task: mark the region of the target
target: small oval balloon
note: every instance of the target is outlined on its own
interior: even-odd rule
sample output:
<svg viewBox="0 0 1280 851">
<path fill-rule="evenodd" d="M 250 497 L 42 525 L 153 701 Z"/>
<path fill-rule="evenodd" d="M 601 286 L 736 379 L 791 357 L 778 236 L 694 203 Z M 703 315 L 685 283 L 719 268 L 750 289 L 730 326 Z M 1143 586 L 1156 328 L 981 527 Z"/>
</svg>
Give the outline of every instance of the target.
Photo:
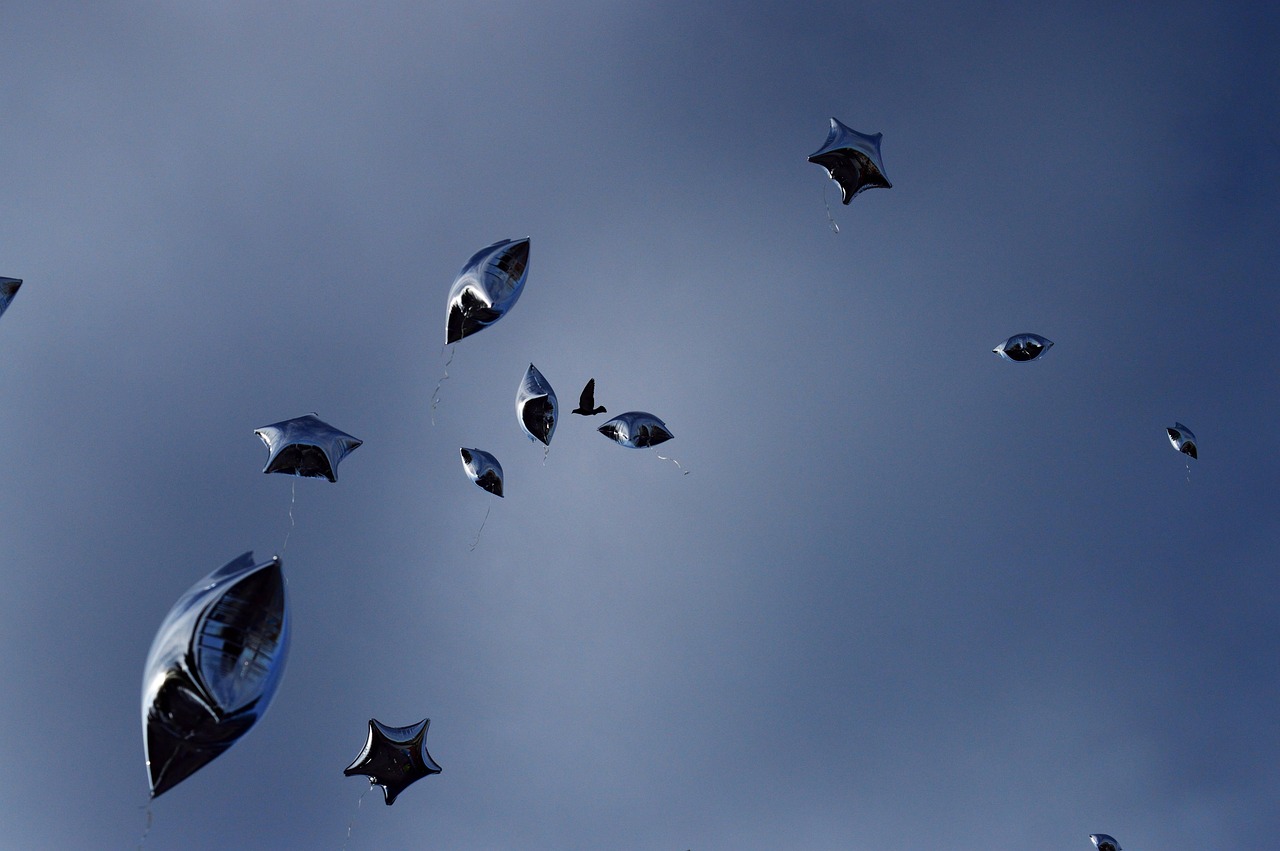
<svg viewBox="0 0 1280 851">
<path fill-rule="evenodd" d="M 336 482 L 336 469 L 340 461 L 361 445 L 362 441 L 329 425 L 312 414 L 259 428 L 254 431 L 269 448 L 269 457 L 262 473 L 279 473 L 307 477 L 325 478 L 331 482 Z"/>
<path fill-rule="evenodd" d="M 1097 851 L 1121 851 L 1121 848 L 1116 840 L 1112 837 L 1106 834 L 1091 834 L 1090 838 L 1094 845 Z"/>
<path fill-rule="evenodd" d="M 516 409 L 521 428 L 531 439 L 535 439 L 549 446 L 557 424 L 558 404 L 555 392 L 537 368 L 531 362 L 517 390 Z"/>
<path fill-rule="evenodd" d="M 1003 358 L 1017 362 L 1027 362 L 1042 356 L 1055 343 L 1037 334 L 1025 333 L 1012 336 L 997 346 L 992 351 Z"/>
<path fill-rule="evenodd" d="M 1176 422 L 1174 427 L 1170 427 L 1166 429 L 1170 442 L 1176 450 L 1198 460 L 1198 454 L 1195 435 L 1192 431 L 1180 422 Z"/>
<path fill-rule="evenodd" d="M 249 551 L 196 583 L 174 605 L 157 631 L 145 664 L 141 705 L 145 754 L 152 798 L 158 797 L 227 750 L 246 733 L 267 710 L 282 677 L 289 646 L 289 619 L 285 583 L 279 556 L 257 565 Z"/>
<path fill-rule="evenodd" d="M 479 487 L 499 497 L 503 497 L 503 472 L 500 464 L 492 454 L 475 448 L 460 448 L 460 452 L 466 474 Z"/>
<path fill-rule="evenodd" d="M 370 718 L 368 736 L 363 750 L 344 771 L 345 776 L 365 775 L 371 783 L 382 787 L 386 804 L 390 807 L 404 789 L 421 778 L 442 772 L 442 768 L 432 759 L 425 746 L 425 740 L 431 719 L 426 719 L 406 727 L 392 727 Z"/>
<path fill-rule="evenodd" d="M 675 437 L 662 420 L 647 412 L 633 411 L 618 415 L 605 423 L 597 429 L 600 433 L 627 448 L 643 448 L 656 446 Z"/>
<path fill-rule="evenodd" d="M 17 279 L 4 277 L 0 277 L 0 316 L 2 316 L 9 306 L 22 284 L 22 279 Z"/>
<path fill-rule="evenodd" d="M 446 344 L 450 344 L 490 326 L 508 312 L 518 300 L 527 278 L 530 242 L 529 237 L 519 240 L 502 240 L 479 251 L 466 263 L 453 283 L 448 298 Z"/>
<path fill-rule="evenodd" d="M 892 184 L 885 175 L 880 149 L 882 134 L 866 135 L 853 130 L 832 116 L 829 134 L 821 149 L 808 157 L 808 161 L 826 168 L 831 179 L 838 183 L 842 192 L 842 203 L 848 205 L 855 196 L 868 188 L 891 188 Z"/>
</svg>

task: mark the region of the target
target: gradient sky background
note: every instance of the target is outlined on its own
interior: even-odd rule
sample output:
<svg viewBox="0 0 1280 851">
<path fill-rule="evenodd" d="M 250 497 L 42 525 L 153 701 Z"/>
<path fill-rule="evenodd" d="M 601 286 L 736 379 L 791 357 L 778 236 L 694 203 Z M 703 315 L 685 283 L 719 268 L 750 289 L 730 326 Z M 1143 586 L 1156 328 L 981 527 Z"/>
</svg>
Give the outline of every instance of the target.
<svg viewBox="0 0 1280 851">
<path fill-rule="evenodd" d="M 157 801 L 146 849 L 340 848 L 366 782 L 341 775 L 362 746 L 369 717 L 401 726 L 430 716 L 429 752 L 445 768 L 385 807 L 376 791 L 360 807 L 348 849 L 836 849 L 1085 851 L 1090 831 L 1115 834 L 1126 850 L 1274 848 L 1280 829 L 1276 357 L 1280 252 L 1280 14 L 1250 4 L 1156 3 L 1068 10 L 1000 4 L 835 3 L 39 3 L 2 7 L 0 274 L 26 280 L 0 325 L 0 759 L 0 848 L 136 848 L 148 801 L 138 706 L 143 661 L 160 620 L 189 584 L 247 550 L 270 557 L 297 519 L 284 554 L 295 631 L 287 672 L 270 712 L 237 746 Z M 529 284 L 505 320 L 458 345 L 432 424 L 430 396 L 443 371 L 444 298 L 462 263 L 483 245 L 531 236 Z M 516 427 L 514 391 L 532 360 L 570 408 L 589 376 L 608 411 L 652 410 L 674 431 L 667 449 L 691 474 L 594 433 L 604 418 L 563 417 L 547 458 Z M 312 411 L 366 443 L 341 465 L 338 484 L 260 474 L 267 452 L 252 430 Z M 844 207 L 811 163 L 832 115 L 882 141 L 891 190 L 868 191 Z M 507 471 L 504 501 L 465 479 L 457 448 L 493 451 Z M 1012 365 L 990 353 L 1001 339 L 1028 330 L 1057 342 L 1043 362 Z M 1178 419 L 1197 432 L 1202 458 L 1187 468 L 1162 431 Z"/>
</svg>

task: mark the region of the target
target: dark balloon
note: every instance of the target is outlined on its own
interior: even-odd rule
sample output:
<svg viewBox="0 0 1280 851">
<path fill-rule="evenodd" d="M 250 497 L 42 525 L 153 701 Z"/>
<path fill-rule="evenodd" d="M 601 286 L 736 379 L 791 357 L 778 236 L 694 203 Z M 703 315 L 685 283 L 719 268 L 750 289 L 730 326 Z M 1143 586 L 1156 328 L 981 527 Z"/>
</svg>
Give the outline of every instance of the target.
<svg viewBox="0 0 1280 851">
<path fill-rule="evenodd" d="M 341 460 L 361 445 L 362 441 L 331 426 L 311 414 L 265 426 L 254 431 L 269 448 L 269 457 L 263 472 L 289 474 L 304 477 L 326 478 L 329 482 L 336 482 L 336 468 Z"/>
<path fill-rule="evenodd" d="M 518 300 L 527 279 L 530 241 L 527 237 L 520 240 L 502 240 L 479 251 L 466 263 L 452 285 L 448 298 L 446 345 L 450 344 L 490 326 L 508 312 Z"/>
<path fill-rule="evenodd" d="M 516 401 L 516 409 L 521 428 L 531 439 L 535 439 L 549 446 L 557 424 L 558 403 L 555 391 L 531 362 L 518 389 Z"/>
<path fill-rule="evenodd" d="M 1090 838 L 1098 851 L 1121 851 L 1119 844 L 1114 838 L 1106 834 L 1091 834 Z"/>
<path fill-rule="evenodd" d="M 622 414 L 610 420 L 598 428 L 599 432 L 614 441 L 627 448 L 643 448 L 656 446 L 675 437 L 662 421 L 653 415 L 645 412 L 634 411 Z"/>
<path fill-rule="evenodd" d="M 361 753 L 344 771 L 345 776 L 365 775 L 371 783 L 383 787 L 386 805 L 392 805 L 400 793 L 415 781 L 429 775 L 441 773 L 442 769 L 427 752 L 425 742 L 430 718 L 406 727 L 390 727 L 370 718 L 367 741 Z"/>
<path fill-rule="evenodd" d="M 1017 362 L 1027 362 L 1035 359 L 1046 353 L 1055 343 L 1037 334 L 1025 333 L 1012 336 L 992 350 L 1003 358 Z"/>
<path fill-rule="evenodd" d="M 478 449 L 460 448 L 461 456 L 467 476 L 477 485 L 483 489 L 499 497 L 503 497 L 503 472 L 500 464 L 492 454 Z"/>
<path fill-rule="evenodd" d="M 2 316 L 9 306 L 22 284 L 22 279 L 17 279 L 4 277 L 0 277 L 0 316 Z"/>
<path fill-rule="evenodd" d="M 885 175 L 880 149 L 882 134 L 866 135 L 853 130 L 833 117 L 828 137 L 821 149 L 808 157 L 808 161 L 826 168 L 831 179 L 838 183 L 842 191 L 842 201 L 846 206 L 858 194 L 869 188 L 891 188 L 892 184 Z"/>
<path fill-rule="evenodd" d="M 595 382 L 593 377 L 586 384 L 580 396 L 579 406 L 571 411 L 571 413 L 587 416 L 591 416 L 606 412 L 606 408 L 602 406 L 597 407 L 595 404 L 594 394 Z"/>
<path fill-rule="evenodd" d="M 1171 443 L 1176 450 L 1198 460 L 1198 454 L 1195 435 L 1192 431 L 1180 422 L 1176 422 L 1174 427 L 1165 428 Z"/>
<path fill-rule="evenodd" d="M 223 753 L 244 735 L 266 711 L 282 677 L 289 646 L 289 618 L 285 582 L 279 557 L 258 565 L 249 551 L 196 583 L 175 603 L 156 634 L 145 664 L 141 705 L 145 752 L 152 798 L 159 796 Z"/>
</svg>

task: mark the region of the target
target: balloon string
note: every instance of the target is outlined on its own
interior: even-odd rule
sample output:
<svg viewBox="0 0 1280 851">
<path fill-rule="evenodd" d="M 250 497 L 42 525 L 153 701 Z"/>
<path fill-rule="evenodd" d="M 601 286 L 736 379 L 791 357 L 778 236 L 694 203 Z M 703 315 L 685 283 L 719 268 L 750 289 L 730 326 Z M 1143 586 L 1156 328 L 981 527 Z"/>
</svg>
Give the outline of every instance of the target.
<svg viewBox="0 0 1280 851">
<path fill-rule="evenodd" d="M 361 807 L 363 799 L 374 786 L 374 782 L 371 778 L 369 785 L 360 796 L 357 802 L 356 813 L 354 813 L 349 821 L 346 837 L 343 846 L 343 851 L 347 848 L 347 844 L 350 840 L 355 820 Z"/>
<path fill-rule="evenodd" d="M 684 469 L 680 463 L 676 459 L 658 454 L 657 457 L 661 460 L 666 461 L 670 461 L 683 471 L 683 475 L 688 475 L 690 471 Z"/>
<path fill-rule="evenodd" d="M 544 446 L 544 451 L 543 466 L 545 466 L 549 455 L 549 443 Z"/>
<path fill-rule="evenodd" d="M 293 510 L 296 499 L 296 478 L 291 484 L 291 500 L 288 513 L 290 526 L 287 532 L 279 554 L 283 555 L 287 545 L 295 524 Z"/>
<path fill-rule="evenodd" d="M 138 842 L 138 849 L 141 851 L 150 832 L 153 822 L 153 813 L 150 801 L 145 805 L 146 821 L 145 827 Z"/>
<path fill-rule="evenodd" d="M 827 192 L 829 185 L 829 181 L 826 181 L 823 188 L 824 204 L 828 217 L 830 226 L 834 234 L 839 234 L 840 230 L 831 212 L 827 197 Z"/>
<path fill-rule="evenodd" d="M 480 537 L 492 507 L 492 504 L 487 508 L 485 516 L 478 530 L 474 540 L 470 546 L 470 551 L 474 552 L 479 543 Z"/>
<path fill-rule="evenodd" d="M 448 360 L 444 364 L 443 374 L 436 386 L 432 396 L 430 410 L 432 426 L 435 426 L 434 414 L 437 406 L 440 400 L 440 393 L 442 385 L 449 377 L 448 368 L 452 363 L 456 352 L 456 348 L 451 348 Z M 443 346 L 440 354 L 443 356 Z"/>
</svg>

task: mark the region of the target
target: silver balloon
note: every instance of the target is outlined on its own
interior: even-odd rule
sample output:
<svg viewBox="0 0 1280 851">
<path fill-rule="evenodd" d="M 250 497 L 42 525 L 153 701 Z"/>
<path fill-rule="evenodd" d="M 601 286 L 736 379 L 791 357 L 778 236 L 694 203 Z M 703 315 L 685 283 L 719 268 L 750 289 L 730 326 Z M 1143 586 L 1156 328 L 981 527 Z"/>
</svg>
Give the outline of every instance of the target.
<svg viewBox="0 0 1280 851">
<path fill-rule="evenodd" d="M 365 775 L 371 783 L 382 787 L 386 804 L 390 807 L 404 789 L 421 778 L 442 772 L 442 768 L 434 761 L 426 749 L 425 740 L 431 719 L 426 719 L 406 727 L 392 727 L 370 718 L 368 736 L 363 750 L 344 771 L 345 776 Z"/>
<path fill-rule="evenodd" d="M 531 362 L 517 390 L 516 409 L 521 428 L 531 439 L 535 439 L 549 446 L 557 424 L 558 404 L 555 392 L 537 368 Z"/>
<path fill-rule="evenodd" d="M 492 454 L 475 448 L 460 448 L 460 452 L 466 474 L 479 487 L 499 497 L 503 497 L 503 472 L 500 464 Z"/>
<path fill-rule="evenodd" d="M 843 204 L 848 205 L 855 196 L 868 188 L 891 188 L 892 184 L 885 175 L 880 149 L 882 134 L 866 135 L 853 130 L 833 117 L 828 137 L 820 150 L 808 157 L 808 161 L 826 168 L 831 179 L 836 181 L 841 187 Z"/>
<path fill-rule="evenodd" d="M 1121 851 L 1119 844 L 1114 838 L 1106 834 L 1091 834 L 1090 838 L 1097 850 L 1098 851 Z"/>
<path fill-rule="evenodd" d="M 1194 459 L 1198 459 L 1196 437 L 1192 431 L 1180 422 L 1176 422 L 1174 427 L 1170 427 L 1166 429 L 1170 441 L 1174 448 L 1180 452 L 1189 456 Z"/>
<path fill-rule="evenodd" d="M 3 315 L 17 293 L 22 283 L 22 279 L 17 279 L 4 277 L 0 277 L 0 315 Z"/>
<path fill-rule="evenodd" d="M 508 312 L 518 300 L 527 278 L 530 242 L 529 237 L 519 240 L 502 240 L 479 251 L 466 263 L 452 285 L 448 298 L 446 344 L 450 344 L 490 326 Z"/>
<path fill-rule="evenodd" d="M 159 796 L 223 753 L 245 734 L 266 711 L 282 677 L 289 645 L 289 620 L 285 581 L 279 556 L 257 565 L 249 551 L 196 583 L 172 607 L 155 636 L 144 669 L 141 709 L 145 752 L 152 798 Z"/>
<path fill-rule="evenodd" d="M 336 468 L 341 460 L 361 445 L 362 441 L 333 427 L 311 414 L 259 428 L 254 431 L 269 448 L 269 456 L 263 472 L 289 474 L 305 477 L 321 477 L 336 483 Z"/>
<path fill-rule="evenodd" d="M 1025 333 L 1012 336 L 991 350 L 1003 358 L 1017 362 L 1025 362 L 1033 360 L 1045 354 L 1055 343 L 1037 334 Z"/>
<path fill-rule="evenodd" d="M 625 447 L 632 448 L 643 448 L 656 446 L 675 437 L 662 420 L 647 412 L 633 411 L 619 415 L 608 421 L 597 429 L 602 434 Z"/>
</svg>

